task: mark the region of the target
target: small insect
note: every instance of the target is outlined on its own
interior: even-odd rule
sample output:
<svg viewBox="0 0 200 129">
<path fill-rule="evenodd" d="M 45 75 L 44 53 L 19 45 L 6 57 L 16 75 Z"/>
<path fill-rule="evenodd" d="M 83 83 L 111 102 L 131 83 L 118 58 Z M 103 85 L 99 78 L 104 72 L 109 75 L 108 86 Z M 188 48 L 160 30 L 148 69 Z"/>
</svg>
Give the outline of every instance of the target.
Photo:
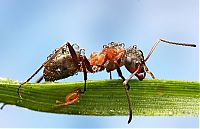
<svg viewBox="0 0 200 129">
<path fill-rule="evenodd" d="M 102 71 L 102 70 L 106 69 L 106 71 L 110 73 L 110 78 L 112 78 L 111 71 L 117 70 L 118 75 L 122 78 L 124 87 L 128 102 L 129 108 L 129 116 L 128 123 L 130 123 L 132 119 L 132 107 L 129 94 L 128 95 L 128 90 L 130 87 L 128 83 L 130 79 L 134 76 L 136 76 L 141 82 L 145 77 L 147 72 L 154 79 L 156 78 L 155 77 L 151 71 L 147 68 L 146 64 L 145 64 L 155 49 L 157 45 L 161 42 L 170 44 L 186 46 L 195 47 L 197 46 L 194 44 L 183 43 L 173 42 L 162 39 L 158 39 L 158 40 L 159 41 L 155 42 L 146 58 L 144 58 L 143 53 L 140 49 L 138 49 L 136 45 L 134 45 L 125 50 L 124 45 L 124 43 L 118 43 L 112 42 L 107 45 L 104 45 L 102 51 L 98 52 L 93 52 L 89 58 L 90 64 L 91 65 L 94 72 Z M 131 74 L 127 79 L 125 79 L 121 72 L 120 67 L 124 65 L 125 67 Z"/>
<path fill-rule="evenodd" d="M 62 108 L 62 107 L 70 105 L 76 103 L 80 100 L 81 89 L 79 88 L 77 89 L 76 89 L 70 93 L 65 97 L 65 102 L 59 101 L 60 100 L 56 100 L 56 104 L 60 104 L 52 109 L 55 110 Z"/>
<path fill-rule="evenodd" d="M 79 72 L 83 72 L 84 74 L 84 93 L 86 90 L 86 84 L 87 76 L 87 72 L 93 72 L 93 71 L 88 60 L 85 55 L 85 51 L 84 49 L 80 49 L 78 45 L 76 44 L 71 45 L 69 42 L 67 42 L 57 49 L 55 49 L 55 51 L 47 57 L 47 60 L 35 71 L 27 80 L 20 84 L 17 91 L 17 92 L 21 99 L 22 97 L 20 93 L 20 89 L 24 84 L 28 82 L 44 67 L 43 75 L 36 81 L 37 83 L 41 82 L 44 77 L 45 81 L 53 81 L 70 77 Z"/>
</svg>

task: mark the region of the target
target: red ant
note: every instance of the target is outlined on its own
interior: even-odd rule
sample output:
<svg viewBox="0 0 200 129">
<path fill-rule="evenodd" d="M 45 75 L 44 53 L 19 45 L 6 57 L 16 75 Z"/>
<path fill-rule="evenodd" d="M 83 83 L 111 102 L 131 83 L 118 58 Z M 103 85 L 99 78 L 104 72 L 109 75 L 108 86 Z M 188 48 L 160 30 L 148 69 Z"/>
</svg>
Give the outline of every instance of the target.
<svg viewBox="0 0 200 129">
<path fill-rule="evenodd" d="M 83 49 L 79 49 L 79 46 L 75 44 L 71 46 L 69 42 L 63 45 L 59 48 L 55 50 L 39 68 L 25 81 L 21 83 L 17 91 L 18 95 L 22 98 L 19 91 L 22 86 L 23 85 L 28 82 L 44 67 L 43 75 L 37 80 L 38 84 L 43 78 L 47 81 L 53 81 L 66 78 L 72 76 L 78 72 L 84 72 L 84 92 L 79 92 L 83 94 L 86 90 L 87 71 L 92 73 L 104 70 L 105 68 L 107 72 L 110 72 L 110 79 L 111 77 L 111 71 L 117 70 L 118 75 L 122 78 L 126 95 L 128 100 L 129 110 L 129 118 L 128 123 L 130 123 L 132 119 L 132 107 L 129 96 L 128 91 L 129 88 L 128 81 L 135 75 L 141 82 L 145 77 L 148 72 L 154 80 L 155 78 L 153 73 L 149 71 L 145 63 L 153 52 L 156 47 L 161 41 L 167 43 L 171 44 L 187 46 L 196 47 L 196 44 L 191 44 L 172 42 L 163 39 L 159 39 L 153 46 L 145 60 L 143 54 L 142 50 L 137 49 L 136 45 L 125 50 L 124 47 L 124 43 L 116 43 L 112 42 L 107 45 L 104 45 L 102 51 L 97 53 L 92 53 L 90 57 L 89 62 L 84 54 L 85 50 Z M 124 78 L 120 69 L 124 64 L 126 68 L 132 74 L 126 79 Z M 79 97 L 75 97 L 70 104 L 76 103 Z M 70 92 L 69 96 L 74 96 L 74 94 Z M 76 50 L 73 49 L 76 48 Z"/>
<path fill-rule="evenodd" d="M 141 81 L 145 78 L 146 74 L 146 73 L 150 74 L 153 79 L 155 79 L 155 77 L 152 72 L 148 69 L 145 63 L 149 58 L 155 49 L 157 45 L 161 42 L 172 44 L 185 46 L 196 47 L 196 45 L 194 44 L 181 43 L 168 41 L 163 39 L 159 39 L 153 46 L 150 51 L 145 60 L 143 54 L 144 53 L 140 50 L 136 48 L 138 47 L 135 45 L 125 50 L 124 45 L 124 43 L 118 43 L 112 42 L 107 45 L 104 45 L 102 51 L 92 53 L 89 60 L 91 65 L 94 72 L 102 71 L 102 70 L 106 69 L 107 72 L 110 72 L 110 78 L 112 78 L 111 75 L 111 71 L 116 70 L 117 70 L 118 76 L 122 78 L 125 91 L 128 100 L 129 110 L 129 118 L 128 123 L 130 123 L 132 119 L 132 106 L 131 104 L 129 95 L 127 90 L 131 87 L 128 85 L 128 81 L 134 76 L 135 76 Z M 120 69 L 121 65 L 122 67 L 124 64 L 126 68 L 131 74 L 127 79 L 124 78 Z"/>
</svg>

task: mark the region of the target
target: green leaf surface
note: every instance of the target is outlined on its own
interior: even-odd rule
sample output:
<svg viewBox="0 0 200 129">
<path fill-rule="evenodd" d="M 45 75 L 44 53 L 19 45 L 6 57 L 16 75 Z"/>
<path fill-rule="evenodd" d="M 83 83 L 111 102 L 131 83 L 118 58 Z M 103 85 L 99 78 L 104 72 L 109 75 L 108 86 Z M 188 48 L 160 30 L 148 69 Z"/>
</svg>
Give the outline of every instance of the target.
<svg viewBox="0 0 200 129">
<path fill-rule="evenodd" d="M 57 113 L 66 114 L 89 115 L 103 116 L 122 115 L 129 115 L 128 105 L 127 100 L 122 83 L 122 80 L 107 80 L 87 81 L 87 91 L 81 95 L 79 102 L 75 104 L 66 106 L 63 108 L 56 110 L 52 110 L 55 106 L 59 106 L 54 102 L 57 100 L 64 101 L 66 95 L 72 91 L 77 88 L 83 89 L 84 82 L 57 83 L 45 82 L 47 83 L 30 83 L 26 84 L 20 89 L 23 99 L 21 99 L 17 94 L 17 88 L 19 87 L 19 83 L 11 80 L 6 80 L 0 79 L 0 102 L 4 103 L 18 106 L 30 109 L 35 111 Z M 166 80 L 146 80 L 140 81 L 136 80 L 132 80 L 128 83 L 131 87 L 129 91 L 133 108 L 133 115 L 136 116 L 199 116 L 199 105 L 200 87 L 199 82 L 176 81 Z"/>
</svg>

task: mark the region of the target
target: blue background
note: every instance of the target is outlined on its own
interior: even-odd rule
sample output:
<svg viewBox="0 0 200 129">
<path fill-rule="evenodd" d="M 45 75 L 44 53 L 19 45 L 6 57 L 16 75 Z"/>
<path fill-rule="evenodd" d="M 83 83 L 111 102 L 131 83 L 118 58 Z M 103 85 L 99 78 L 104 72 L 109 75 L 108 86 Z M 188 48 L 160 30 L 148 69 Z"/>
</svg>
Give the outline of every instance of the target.
<svg viewBox="0 0 200 129">
<path fill-rule="evenodd" d="M 86 54 L 89 58 L 90 53 L 96 51 L 100 51 L 103 45 L 113 41 L 120 41 L 125 43 L 127 47 L 135 44 L 147 55 L 153 44 L 158 38 L 162 38 L 173 41 L 186 42 L 197 44 L 197 48 L 193 48 L 170 45 L 161 43 L 157 48 L 146 64 L 158 79 L 188 80 L 193 81 L 199 81 L 199 48 L 198 44 L 199 26 L 198 10 L 199 6 L 198 0 L 120 0 L 67 0 L 10 0 L 0 0 L 0 53 L 1 57 L 0 70 L 0 77 L 5 77 L 21 81 L 27 79 L 45 60 L 48 55 L 56 48 L 60 46 L 63 42 L 68 41 L 72 43 L 78 43 L 81 48 L 86 48 Z M 198 117 L 133 117 L 133 122 L 128 125 L 127 122 L 128 117 L 97 117 L 49 114 L 32 111 L 26 109 L 13 106 L 6 106 L 4 110 L 0 111 L 0 128 L 7 127 L 70 127 L 77 128 L 81 127 L 85 128 L 94 127 L 134 127 L 138 128 L 171 127 L 179 128 L 184 127 L 198 127 Z M 109 79 L 109 75 L 105 71 L 98 73 L 89 75 L 89 80 L 104 79 Z M 81 72 L 80 74 L 60 81 L 82 81 L 83 77 Z M 127 77 L 130 73 L 123 67 L 123 74 Z M 118 78 L 117 73 L 113 71 L 113 77 Z M 33 82 L 37 79 L 38 75 L 31 81 Z"/>
</svg>

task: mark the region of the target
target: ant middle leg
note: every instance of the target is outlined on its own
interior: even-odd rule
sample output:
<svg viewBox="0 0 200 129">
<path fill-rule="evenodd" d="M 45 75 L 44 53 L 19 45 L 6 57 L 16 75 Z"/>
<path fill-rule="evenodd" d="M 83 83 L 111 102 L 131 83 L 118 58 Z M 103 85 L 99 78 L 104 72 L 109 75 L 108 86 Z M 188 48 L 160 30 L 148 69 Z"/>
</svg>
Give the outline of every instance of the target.
<svg viewBox="0 0 200 129">
<path fill-rule="evenodd" d="M 112 72 L 110 70 L 109 74 L 110 76 L 110 80 L 112 80 Z"/>
<path fill-rule="evenodd" d="M 87 72 L 89 72 L 93 73 L 95 71 L 93 71 L 89 61 L 88 60 L 84 55 L 82 61 L 82 65 L 84 76 L 84 91 L 80 93 L 84 93 L 86 90 L 86 86 L 87 76 Z"/>
</svg>

